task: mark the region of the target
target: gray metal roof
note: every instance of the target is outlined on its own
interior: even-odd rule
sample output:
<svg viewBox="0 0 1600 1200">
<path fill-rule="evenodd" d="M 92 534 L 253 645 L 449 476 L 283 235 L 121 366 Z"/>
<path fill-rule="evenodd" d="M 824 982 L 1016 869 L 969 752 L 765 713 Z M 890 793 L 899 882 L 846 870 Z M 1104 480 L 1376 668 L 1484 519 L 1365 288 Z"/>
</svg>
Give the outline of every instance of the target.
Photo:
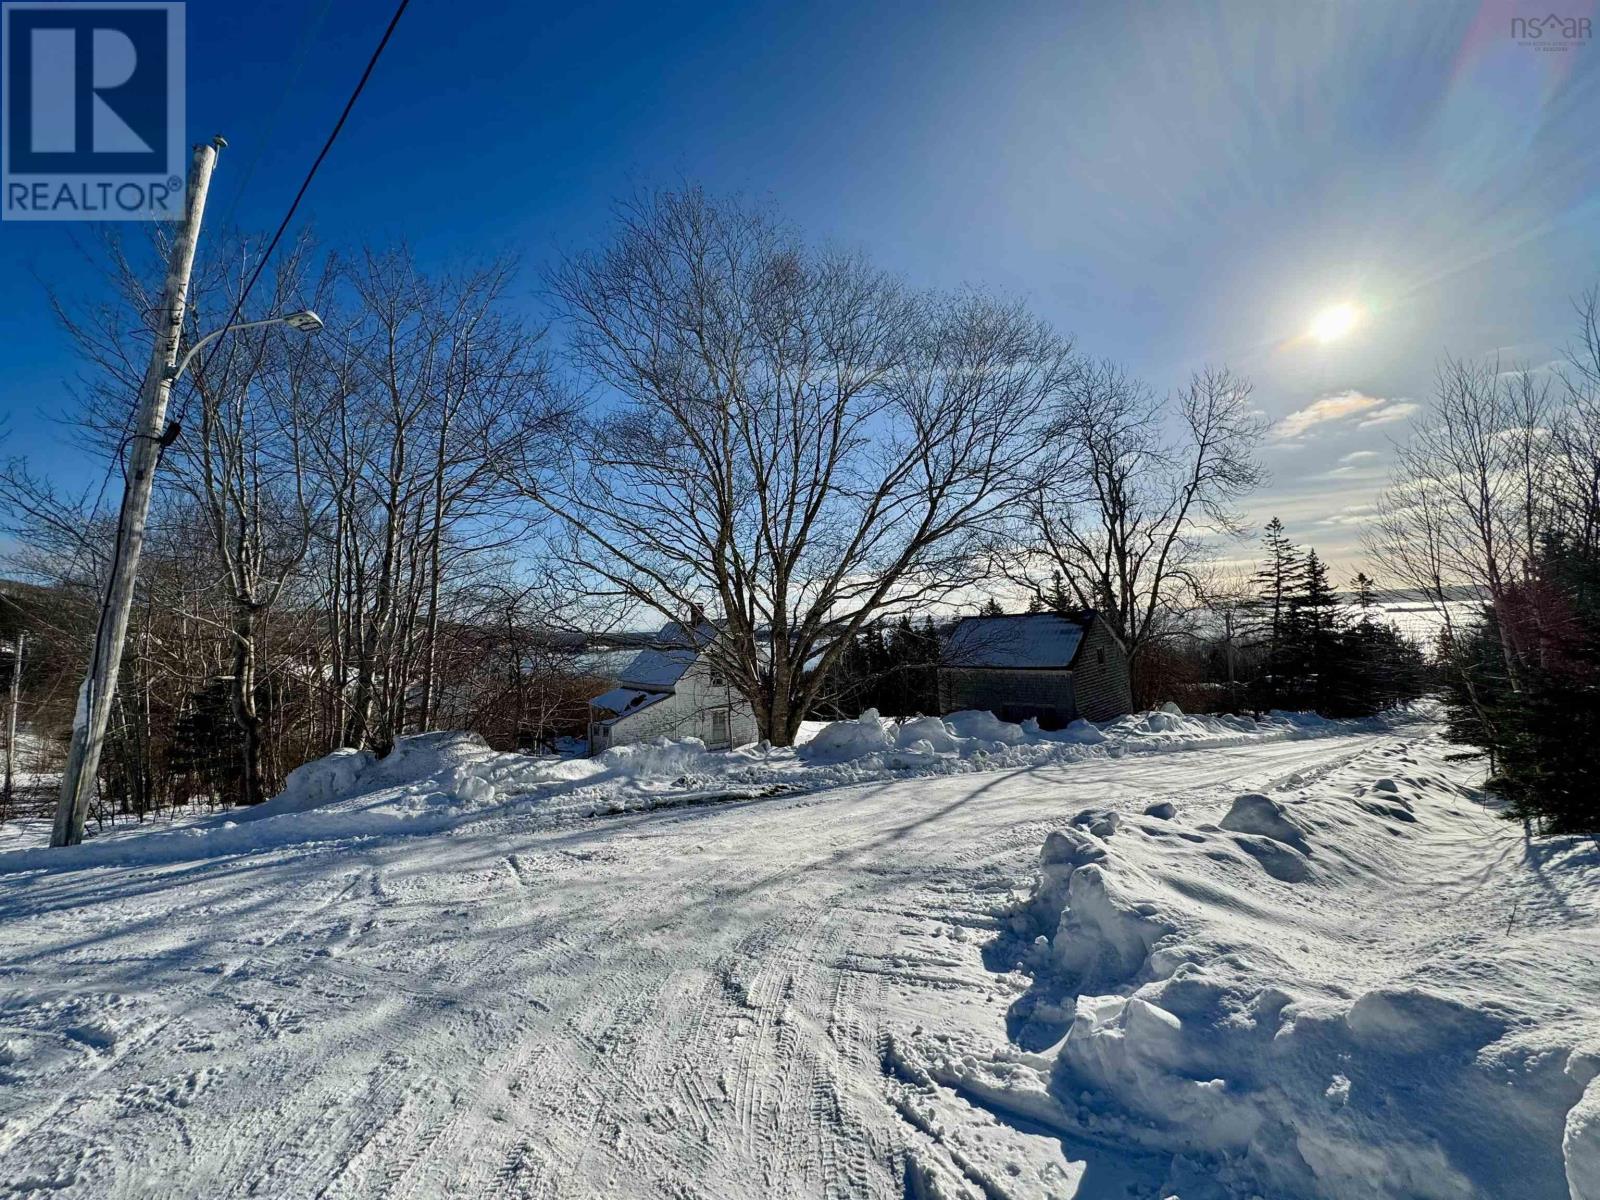
<svg viewBox="0 0 1600 1200">
<path fill-rule="evenodd" d="M 1002 616 L 971 616 L 958 621 L 946 641 L 942 661 L 945 666 L 999 669 L 1020 669 L 1069 668 L 1076 654 L 1093 615 L 1071 618 L 1051 613 L 1037 613 Z"/>
</svg>

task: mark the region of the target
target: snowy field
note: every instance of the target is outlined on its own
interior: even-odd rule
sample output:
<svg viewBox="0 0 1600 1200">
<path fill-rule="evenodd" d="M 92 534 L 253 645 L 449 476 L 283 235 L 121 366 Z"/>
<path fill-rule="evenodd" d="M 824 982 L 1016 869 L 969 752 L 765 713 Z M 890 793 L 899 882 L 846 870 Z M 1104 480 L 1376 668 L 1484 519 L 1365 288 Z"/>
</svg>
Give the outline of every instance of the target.
<svg viewBox="0 0 1600 1200">
<path fill-rule="evenodd" d="M 870 719 L 819 731 L 801 750 L 712 754 L 684 742 L 574 762 L 494 754 L 460 734 L 414 739 L 383 763 L 349 753 L 298 772 L 286 794 L 255 812 L 112 834 L 65 853 L 24 846 L 0 854 L 0 1195 L 99 1197 L 905 1197 L 1600 1197 L 1600 951 L 1595 896 L 1600 856 L 1592 840 L 1534 840 L 1492 815 L 1425 719 L 1341 724 L 1285 715 L 1257 723 L 1159 713 L 1047 735 L 974 715 L 896 727 Z"/>
</svg>

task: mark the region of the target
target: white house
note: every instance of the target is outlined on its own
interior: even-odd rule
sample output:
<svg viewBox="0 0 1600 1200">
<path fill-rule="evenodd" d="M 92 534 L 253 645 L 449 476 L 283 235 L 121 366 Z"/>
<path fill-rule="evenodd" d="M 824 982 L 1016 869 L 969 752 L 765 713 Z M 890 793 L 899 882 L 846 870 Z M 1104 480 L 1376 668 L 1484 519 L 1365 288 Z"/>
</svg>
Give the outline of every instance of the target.
<svg viewBox="0 0 1600 1200">
<path fill-rule="evenodd" d="M 666 737 L 698 737 L 710 748 L 727 748 L 753 741 L 758 737 L 755 716 L 748 702 L 719 675 L 705 653 L 720 633 L 708 622 L 692 630 L 676 622 L 665 625 L 650 646 L 641 651 L 620 674 L 617 686 L 589 701 L 589 753 L 594 754 L 614 746 Z"/>
</svg>

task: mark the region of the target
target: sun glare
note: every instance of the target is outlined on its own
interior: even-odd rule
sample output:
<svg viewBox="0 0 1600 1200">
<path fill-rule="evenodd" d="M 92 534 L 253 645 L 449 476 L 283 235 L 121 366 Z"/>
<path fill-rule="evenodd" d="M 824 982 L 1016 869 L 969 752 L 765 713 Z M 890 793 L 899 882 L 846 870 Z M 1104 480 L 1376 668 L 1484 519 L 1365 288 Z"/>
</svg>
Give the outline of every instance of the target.
<svg viewBox="0 0 1600 1200">
<path fill-rule="evenodd" d="M 1353 304 L 1342 303 L 1325 309 L 1315 317 L 1310 328 L 1310 335 L 1325 345 L 1340 339 L 1350 333 L 1357 323 L 1359 312 Z"/>
</svg>

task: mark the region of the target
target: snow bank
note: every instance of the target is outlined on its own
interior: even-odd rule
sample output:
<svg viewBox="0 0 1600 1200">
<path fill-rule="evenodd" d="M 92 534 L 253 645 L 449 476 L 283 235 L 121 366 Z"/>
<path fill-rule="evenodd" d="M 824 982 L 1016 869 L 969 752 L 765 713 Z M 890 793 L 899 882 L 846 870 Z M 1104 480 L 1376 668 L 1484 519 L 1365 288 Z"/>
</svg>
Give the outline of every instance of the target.
<svg viewBox="0 0 1600 1200">
<path fill-rule="evenodd" d="M 655 742 L 624 745 L 606 750 L 598 757 L 599 766 L 621 777 L 643 779 L 653 776 L 676 777 L 697 769 L 704 769 L 707 751 L 703 741 L 694 737 L 678 740 L 662 739 Z"/>
<path fill-rule="evenodd" d="M 1594 1055 L 1582 1056 L 1581 1061 L 1569 1066 L 1569 1074 L 1591 1076 L 1580 1100 L 1568 1113 L 1563 1138 L 1563 1150 L 1568 1184 L 1573 1200 L 1589 1200 L 1600 1195 L 1600 1073 L 1600 1051 Z"/>
<path fill-rule="evenodd" d="M 1600 1000 L 1579 983 L 1594 947 L 1563 924 L 1581 912 L 1591 944 L 1599 855 L 1576 839 L 1551 845 L 1548 859 L 1518 866 L 1519 833 L 1481 813 L 1435 741 L 1435 760 L 1371 787 L 1357 783 L 1291 799 L 1241 794 L 1219 824 L 1186 825 L 1167 812 L 1112 821 L 1104 810 L 1088 809 L 1043 843 L 1038 884 L 1013 918 L 1014 952 L 1035 983 L 1012 1010 L 1014 1036 L 1024 1050 L 975 1055 L 970 1047 L 896 1044 L 898 1059 L 1000 1112 L 1025 1113 L 1063 1136 L 1163 1157 L 1162 1195 L 1203 1198 L 1498 1197 L 1600 1198 Z M 1532 928 L 1509 936 L 1519 912 Z M 1497 861 L 1505 876 L 1485 884 Z"/>
<path fill-rule="evenodd" d="M 1312 714 L 1273 713 L 1262 719 L 1186 715 L 1170 710 L 1134 715 L 1100 726 L 1079 720 L 1061 731 L 1041 731 L 1036 722 L 1011 723 L 979 710 L 893 722 L 868 709 L 858 719 L 805 727 L 802 745 L 783 750 L 761 744 L 712 753 L 699 739 L 666 739 L 609 749 L 593 759 L 494 752 L 475 733 L 445 732 L 402 738 L 384 759 L 347 748 L 293 770 L 282 794 L 252 810 L 235 810 L 182 825 L 118 830 L 61 855 L 19 849 L 0 853 L 0 872 L 180 860 L 317 840 L 441 832 L 486 814 L 507 814 L 529 807 L 551 818 L 632 812 L 673 804 L 756 797 L 903 778 L 1030 767 L 1107 756 L 1245 744 L 1382 728 L 1384 721 L 1330 723 Z"/>
<path fill-rule="evenodd" d="M 881 719 L 877 710 L 868 708 L 857 720 L 833 722 L 825 726 L 808 742 L 799 748 L 798 753 L 803 761 L 814 763 L 835 763 L 855 760 L 886 750 L 896 744 L 890 733 L 888 724 Z"/>
<path fill-rule="evenodd" d="M 325 804 L 352 790 L 360 777 L 375 760 L 370 751 L 342 748 L 323 758 L 306 763 L 289 773 L 283 793 L 272 801 L 273 812 L 297 812 Z"/>
<path fill-rule="evenodd" d="M 1034 719 L 1019 724 L 1006 722 L 987 711 L 962 711 L 940 717 L 919 717 L 898 723 L 881 718 L 875 709 L 854 720 L 824 725 L 799 752 L 805 762 L 834 765 L 857 762 L 876 769 L 905 768 L 908 752 L 939 755 L 949 768 L 954 762 L 1001 758 L 991 765 L 1013 767 L 1079 757 L 1076 748 L 1108 746 L 1116 753 L 1227 745 L 1324 734 L 1341 730 L 1382 728 L 1383 722 L 1332 722 L 1313 713 L 1272 712 L 1260 720 L 1239 716 L 1188 716 L 1170 704 L 1163 710 L 1126 716 L 1100 726 L 1079 719 L 1060 731 L 1043 731 Z"/>
</svg>

